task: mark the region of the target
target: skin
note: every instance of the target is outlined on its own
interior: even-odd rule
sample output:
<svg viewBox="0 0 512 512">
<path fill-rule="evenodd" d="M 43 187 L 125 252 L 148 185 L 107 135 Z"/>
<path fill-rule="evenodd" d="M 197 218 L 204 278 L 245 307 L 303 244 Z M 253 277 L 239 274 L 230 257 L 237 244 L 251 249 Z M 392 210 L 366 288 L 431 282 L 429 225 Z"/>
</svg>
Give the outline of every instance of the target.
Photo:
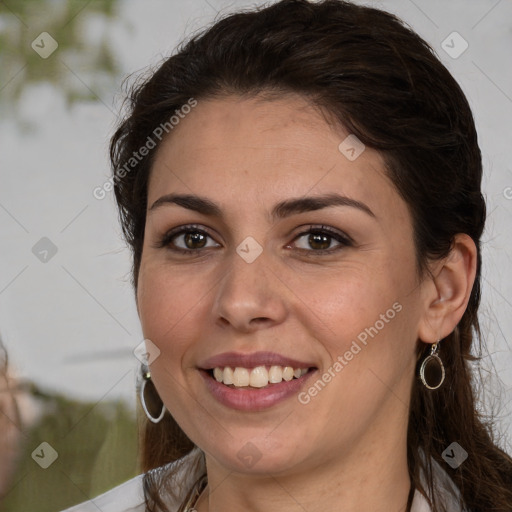
<svg viewBox="0 0 512 512">
<path fill-rule="evenodd" d="M 339 510 L 387 512 L 405 510 L 410 485 L 406 459 L 407 422 L 418 340 L 431 344 L 454 330 L 466 307 L 475 276 L 476 248 L 467 235 L 458 235 L 451 255 L 431 265 L 432 276 L 419 279 L 415 258 L 410 211 L 385 173 L 381 155 L 368 147 L 355 161 L 349 161 L 337 148 L 349 133 L 332 124 L 302 97 L 291 95 L 270 101 L 259 98 L 226 97 L 201 101 L 159 146 L 148 187 L 148 207 L 168 193 L 196 194 L 215 202 L 223 212 L 222 220 L 170 203 L 148 211 L 136 300 L 144 334 L 162 351 L 151 366 L 152 378 L 165 405 L 189 437 L 205 452 L 209 484 L 196 506 L 196 510 L 311 511 Z M 201 360 L 228 351 L 250 353 L 266 349 L 313 364 L 319 369 L 311 384 L 344 355 L 358 335 L 377 321 L 396 302 L 403 307 L 306 406 L 293 396 L 265 411 L 245 412 L 230 409 L 212 398 L 196 368 Z M 272 221 L 269 214 L 274 204 L 287 199 L 321 195 L 335 192 L 366 204 L 374 216 L 352 206 L 333 206 Z M 193 249 L 185 255 L 157 245 L 170 229 L 195 223 L 210 236 L 187 246 L 183 235 L 173 239 L 175 246 Z M 308 241 L 309 226 L 326 226 L 350 236 L 354 243 L 347 246 L 330 237 L 325 244 Z M 235 250 L 250 235 L 264 248 L 260 256 L 249 265 Z M 250 441 L 262 457 L 248 468 L 237 454 Z M 316 252 L 323 247 L 336 250 L 327 255 Z"/>
</svg>

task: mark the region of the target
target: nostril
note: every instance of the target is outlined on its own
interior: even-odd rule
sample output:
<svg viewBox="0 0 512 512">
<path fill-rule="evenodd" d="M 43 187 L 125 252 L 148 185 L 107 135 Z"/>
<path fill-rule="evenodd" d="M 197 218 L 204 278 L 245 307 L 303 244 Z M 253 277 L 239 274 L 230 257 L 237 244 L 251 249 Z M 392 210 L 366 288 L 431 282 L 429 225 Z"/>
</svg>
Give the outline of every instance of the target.
<svg viewBox="0 0 512 512">
<path fill-rule="evenodd" d="M 252 321 L 250 322 L 260 323 L 269 321 L 270 320 L 266 317 L 259 317 L 252 319 Z"/>
</svg>

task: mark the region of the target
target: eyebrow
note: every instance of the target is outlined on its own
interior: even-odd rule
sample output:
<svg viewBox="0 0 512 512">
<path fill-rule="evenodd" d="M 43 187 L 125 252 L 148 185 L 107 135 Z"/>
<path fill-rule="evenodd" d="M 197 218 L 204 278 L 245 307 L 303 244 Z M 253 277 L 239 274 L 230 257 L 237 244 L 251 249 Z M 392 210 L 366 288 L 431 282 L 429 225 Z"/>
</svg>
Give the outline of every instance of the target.
<svg viewBox="0 0 512 512">
<path fill-rule="evenodd" d="M 305 197 L 290 199 L 277 203 L 273 208 L 271 212 L 271 217 L 273 220 L 285 218 L 295 214 L 318 210 L 334 206 L 346 206 L 358 209 L 375 218 L 376 216 L 366 204 L 354 199 L 334 193 L 324 195 Z M 192 194 L 176 194 L 172 193 L 163 196 L 156 200 L 147 211 L 151 212 L 165 205 L 175 204 L 184 208 L 195 211 L 204 215 L 216 217 L 223 219 L 224 217 L 222 210 L 217 204 L 206 198 Z"/>
</svg>

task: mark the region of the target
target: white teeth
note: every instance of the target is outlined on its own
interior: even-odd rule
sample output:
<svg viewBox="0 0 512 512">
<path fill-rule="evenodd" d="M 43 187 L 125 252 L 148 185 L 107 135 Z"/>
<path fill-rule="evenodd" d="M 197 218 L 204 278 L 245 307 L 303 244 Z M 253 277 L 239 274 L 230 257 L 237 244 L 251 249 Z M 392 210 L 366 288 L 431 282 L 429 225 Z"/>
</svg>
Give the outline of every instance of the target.
<svg viewBox="0 0 512 512">
<path fill-rule="evenodd" d="M 283 369 L 283 378 L 285 381 L 289 381 L 293 379 L 294 373 L 293 368 L 288 366 Z"/>
<path fill-rule="evenodd" d="M 214 369 L 214 377 L 218 382 L 222 382 L 223 380 L 224 373 L 221 368 L 218 368 L 218 367 Z"/>
<path fill-rule="evenodd" d="M 283 381 L 281 380 L 290 381 L 294 378 L 300 378 L 308 372 L 308 368 L 293 368 L 288 366 L 284 367 L 276 365 L 268 367 L 260 366 L 251 369 L 240 367 L 233 368 L 227 367 L 223 368 L 219 367 L 214 368 L 213 375 L 217 382 L 221 382 L 226 385 L 233 385 L 236 387 L 247 387 L 262 388 L 269 384 L 276 384 Z"/>
<path fill-rule="evenodd" d="M 223 378 L 222 380 L 224 384 L 229 385 L 234 383 L 234 373 L 232 369 L 228 367 L 227 366 L 224 370 L 223 374 Z"/>
<path fill-rule="evenodd" d="M 281 366 L 271 366 L 269 370 L 269 382 L 272 383 L 278 383 L 282 381 L 283 374 L 283 370 Z"/>
<path fill-rule="evenodd" d="M 237 387 L 241 387 L 248 386 L 250 381 L 250 377 L 249 370 L 245 368 L 237 367 L 236 367 L 233 374 L 233 384 Z"/>
<path fill-rule="evenodd" d="M 260 366 L 252 369 L 250 373 L 250 377 L 249 386 L 259 388 L 266 386 L 269 381 L 269 377 L 268 372 L 265 366 Z"/>
</svg>

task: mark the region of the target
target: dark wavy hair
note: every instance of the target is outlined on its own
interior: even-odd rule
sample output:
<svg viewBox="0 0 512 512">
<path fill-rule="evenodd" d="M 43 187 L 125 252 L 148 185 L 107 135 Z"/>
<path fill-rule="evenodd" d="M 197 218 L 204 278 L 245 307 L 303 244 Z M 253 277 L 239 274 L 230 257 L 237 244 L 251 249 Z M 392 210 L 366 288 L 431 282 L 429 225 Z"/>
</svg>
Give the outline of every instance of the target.
<svg viewBox="0 0 512 512">
<path fill-rule="evenodd" d="M 482 163 L 473 116 L 463 91 L 427 43 L 393 14 L 339 0 L 282 0 L 271 5 L 227 15 L 180 45 L 177 51 L 147 77 L 131 86 L 128 112 L 112 138 L 110 150 L 116 197 L 124 235 L 133 253 L 132 282 L 136 290 L 144 236 L 148 179 L 156 150 L 148 153 L 129 173 L 119 171 L 161 123 L 165 122 L 191 98 L 198 100 L 231 95 L 243 96 L 268 95 L 269 100 L 291 93 L 300 94 L 384 157 L 387 173 L 412 214 L 418 273 L 425 277 L 428 262 L 447 256 L 457 233 L 467 233 L 478 249 L 477 273 L 468 306 L 456 329 L 442 341 L 440 354 L 446 368 L 446 380 L 441 388 L 432 392 L 415 379 L 412 386 L 407 443 L 409 475 L 413 485 L 427 498 L 434 512 L 445 511 L 445 505 L 435 493 L 432 459 L 448 470 L 470 511 L 512 511 L 512 459 L 496 444 L 492 419 L 482 415 L 476 406 L 482 343 L 477 314 L 480 300 L 481 238 L 487 209 L 481 191 Z M 142 467 L 146 471 L 173 461 L 190 452 L 195 447 L 169 413 L 159 425 L 145 424 L 142 434 Z M 148 471 L 145 477 L 147 511 L 166 510 L 159 486 L 172 475 Z M 469 453 L 469 460 L 455 470 L 448 467 L 440 454 L 455 440 Z M 418 340 L 418 360 L 430 348 Z M 425 487 L 419 474 L 425 474 Z"/>
</svg>

